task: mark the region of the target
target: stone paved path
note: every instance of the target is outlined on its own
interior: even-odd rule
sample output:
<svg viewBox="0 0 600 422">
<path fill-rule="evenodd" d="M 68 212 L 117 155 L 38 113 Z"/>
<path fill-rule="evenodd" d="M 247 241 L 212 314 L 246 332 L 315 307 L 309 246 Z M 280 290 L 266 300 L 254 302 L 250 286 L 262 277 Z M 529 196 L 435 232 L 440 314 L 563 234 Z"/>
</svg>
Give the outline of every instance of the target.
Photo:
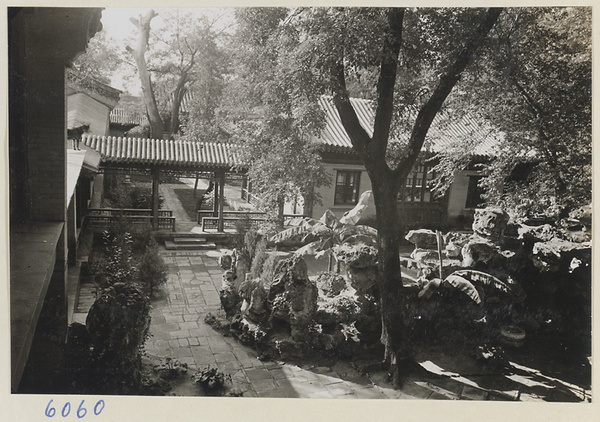
<svg viewBox="0 0 600 422">
<path fill-rule="evenodd" d="M 420 363 L 430 371 L 442 374 L 442 377 L 410 380 L 405 383 L 401 391 L 392 389 L 385 381 L 385 373 L 371 374 L 371 379 L 361 375 L 348 362 L 339 362 L 331 367 L 306 365 L 301 367 L 290 363 L 260 361 L 254 351 L 230 337 L 224 337 L 204 322 L 205 315 L 220 309 L 218 290 L 221 285 L 221 270 L 218 264 L 219 251 L 170 251 L 162 250 L 161 253 L 170 270 L 164 299 L 154 302 L 150 332 L 152 336 L 146 343 L 146 349 L 149 354 L 162 357 L 172 357 L 188 364 L 192 372 L 210 365 L 217 366 L 223 371 L 230 374 L 235 388 L 242 392 L 244 397 L 329 398 L 366 398 L 479 400 L 570 401 L 574 394 L 564 395 L 565 387 L 577 396 L 591 397 L 590 392 L 544 375 L 527 367 L 528 372 L 508 377 L 486 375 L 484 384 L 497 387 L 487 389 L 479 388 L 470 379 L 437 367 L 433 362 Z M 170 185 L 163 185 L 160 192 L 165 198 L 165 208 L 172 208 L 179 221 L 189 221 Z M 180 395 L 197 395 L 197 389 L 189 388 L 174 392 Z"/>
<path fill-rule="evenodd" d="M 171 251 L 161 250 L 161 254 L 168 266 L 169 274 L 164 297 L 153 302 L 152 321 L 150 329 L 151 337 L 146 343 L 146 350 L 150 355 L 175 358 L 189 366 L 191 372 L 212 365 L 231 375 L 234 388 L 242 392 L 244 397 L 327 398 L 474 400 L 572 401 L 573 395 L 564 395 L 565 387 L 588 398 L 592 392 L 578 392 L 578 388 L 536 372 L 508 377 L 486 375 L 487 383 L 498 387 L 489 389 L 476 388 L 472 381 L 459 375 L 446 372 L 431 362 L 421 363 L 433 373 L 444 373 L 445 377 L 409 380 L 400 390 L 395 390 L 386 382 L 384 372 L 363 376 L 348 363 L 340 361 L 331 366 L 298 365 L 282 362 L 260 361 L 255 352 L 231 337 L 225 337 L 204 322 L 205 315 L 220 310 L 218 290 L 221 285 L 221 270 L 218 264 L 219 251 Z M 173 392 L 178 395 L 198 395 L 194 385 Z"/>
<path fill-rule="evenodd" d="M 426 388 L 415 388 L 414 395 L 375 385 L 367 378 L 362 376 L 347 363 L 338 363 L 332 367 L 305 367 L 279 362 L 260 361 L 253 350 L 241 344 L 233 338 L 224 337 L 203 321 L 207 313 L 217 311 L 220 307 L 218 289 L 221 284 L 221 271 L 218 265 L 218 251 L 162 251 L 162 255 L 169 268 L 168 282 L 166 288 L 167 298 L 154 302 L 152 314 L 151 337 L 146 344 L 146 350 L 149 354 L 164 357 L 171 357 L 188 364 L 191 370 L 201 369 L 208 365 L 218 366 L 223 372 L 231 374 L 234 387 L 242 391 L 244 397 L 358 398 L 426 398 L 436 393 Z"/>
</svg>

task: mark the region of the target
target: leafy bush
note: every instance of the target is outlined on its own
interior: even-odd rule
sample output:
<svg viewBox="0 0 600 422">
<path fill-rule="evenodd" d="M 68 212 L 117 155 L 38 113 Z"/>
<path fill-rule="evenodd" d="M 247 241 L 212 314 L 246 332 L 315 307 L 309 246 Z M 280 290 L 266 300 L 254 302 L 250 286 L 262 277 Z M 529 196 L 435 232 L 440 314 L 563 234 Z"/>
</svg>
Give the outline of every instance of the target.
<svg viewBox="0 0 600 422">
<path fill-rule="evenodd" d="M 162 363 L 153 367 L 153 370 L 158 373 L 161 378 L 167 380 L 172 380 L 177 378 L 184 374 L 186 374 L 188 370 L 188 366 L 186 363 L 182 363 L 175 359 L 166 356 L 164 363 Z"/>
<path fill-rule="evenodd" d="M 137 273 L 138 279 L 147 294 L 151 297 L 153 297 L 157 289 L 167 281 L 167 267 L 162 258 L 159 254 L 157 245 L 155 244 L 147 248 L 145 252 L 141 256 L 137 264 Z"/>
<path fill-rule="evenodd" d="M 202 370 L 197 372 L 192 375 L 192 379 L 199 385 L 200 385 L 207 395 L 218 395 L 226 389 L 228 383 L 231 383 L 231 376 L 221 371 L 217 368 L 209 365 Z"/>
<path fill-rule="evenodd" d="M 127 184 L 120 182 L 114 187 L 108 189 L 104 196 L 111 201 L 113 207 L 117 208 L 132 209 L 152 209 L 152 188 L 149 186 L 139 186 Z M 164 198 L 159 195 L 159 202 L 158 207 L 161 208 L 164 202 Z"/>
<path fill-rule="evenodd" d="M 91 344 L 91 358 L 94 376 L 90 380 L 92 391 L 105 394 L 129 394 L 138 392 L 141 387 L 141 357 L 150 324 L 150 303 L 148 298 L 136 283 L 118 282 L 109 287 L 102 289 L 100 295 L 90 309 L 86 322 Z"/>
<path fill-rule="evenodd" d="M 131 248 L 133 241 L 132 236 L 127 232 L 116 234 L 111 231 L 104 231 L 102 235 L 103 246 L 103 250 L 94 255 L 94 260 L 91 264 L 91 268 L 95 282 L 99 287 L 104 288 L 116 283 L 128 282 L 135 279 L 137 270 L 133 262 L 133 258 Z"/>
<path fill-rule="evenodd" d="M 361 308 L 355 296 L 343 295 L 339 295 L 329 300 L 319 306 L 319 310 L 331 314 L 336 315 L 336 319 L 340 321 L 350 321 L 356 318 L 357 315 L 361 312 Z"/>
</svg>

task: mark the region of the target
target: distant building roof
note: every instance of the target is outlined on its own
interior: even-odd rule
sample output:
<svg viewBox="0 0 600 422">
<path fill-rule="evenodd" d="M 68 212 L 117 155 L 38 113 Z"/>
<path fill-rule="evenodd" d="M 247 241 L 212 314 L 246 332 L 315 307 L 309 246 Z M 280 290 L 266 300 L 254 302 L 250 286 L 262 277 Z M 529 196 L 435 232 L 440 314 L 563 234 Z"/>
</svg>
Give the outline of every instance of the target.
<svg viewBox="0 0 600 422">
<path fill-rule="evenodd" d="M 493 151 L 497 146 L 498 140 L 501 135 L 482 119 L 478 119 L 472 115 L 466 114 L 451 121 L 444 120 L 438 115 L 434 120 L 426 138 L 424 149 L 436 153 L 456 145 L 460 141 L 468 139 L 475 155 L 493 155 Z M 325 145 L 325 150 L 341 152 L 351 152 L 352 144 L 350 139 L 344 128 L 331 96 L 322 96 L 318 103 L 325 113 L 325 127 L 318 141 Z M 351 103 L 355 110 L 360 123 L 370 137 L 373 133 L 374 105 L 371 100 L 351 98 Z M 396 141 L 408 141 L 410 134 L 408 133 Z"/>
<path fill-rule="evenodd" d="M 176 170 L 193 168 L 202 169 L 228 169 L 234 167 L 241 167 L 243 164 L 240 158 L 239 146 L 232 144 L 209 142 L 200 142 L 176 140 L 150 139 L 111 137 L 103 137 L 84 135 L 82 140 L 83 144 L 98 151 L 101 155 L 103 165 L 112 166 L 141 166 L 158 165 Z"/>
<path fill-rule="evenodd" d="M 67 69 L 66 74 L 67 78 L 66 91 L 67 95 L 72 95 L 78 93 L 84 93 L 110 108 L 110 109 L 114 108 L 119 101 L 122 91 L 112 87 L 90 76 L 83 76 L 74 70 L 72 69 Z"/>
<path fill-rule="evenodd" d="M 127 110 L 121 107 L 117 107 L 112 110 L 110 114 L 110 124 L 116 124 L 126 126 L 136 126 L 148 124 L 147 116 L 142 112 Z"/>
</svg>

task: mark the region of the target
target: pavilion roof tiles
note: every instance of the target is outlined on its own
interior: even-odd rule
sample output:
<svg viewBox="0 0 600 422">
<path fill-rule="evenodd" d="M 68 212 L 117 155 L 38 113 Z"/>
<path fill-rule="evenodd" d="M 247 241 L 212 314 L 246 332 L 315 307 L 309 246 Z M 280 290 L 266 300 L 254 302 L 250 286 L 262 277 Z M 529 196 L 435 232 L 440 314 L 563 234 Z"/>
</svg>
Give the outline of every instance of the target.
<svg viewBox="0 0 600 422">
<path fill-rule="evenodd" d="M 140 138 L 112 137 L 84 135 L 82 140 L 83 144 L 98 151 L 101 155 L 103 164 L 107 166 L 151 166 L 156 165 L 175 169 L 179 168 L 216 169 L 229 169 L 243 166 L 240 156 L 239 145 L 224 143 Z"/>
</svg>

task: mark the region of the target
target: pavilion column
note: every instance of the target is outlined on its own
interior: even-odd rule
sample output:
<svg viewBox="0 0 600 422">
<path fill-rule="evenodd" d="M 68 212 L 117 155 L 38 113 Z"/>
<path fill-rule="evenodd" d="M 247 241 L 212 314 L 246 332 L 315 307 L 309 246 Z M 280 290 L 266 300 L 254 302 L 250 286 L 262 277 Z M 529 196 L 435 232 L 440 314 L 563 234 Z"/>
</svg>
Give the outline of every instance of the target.
<svg viewBox="0 0 600 422">
<path fill-rule="evenodd" d="M 213 175 L 214 182 L 213 197 L 213 217 L 218 217 L 219 191 L 219 176 L 218 172 L 214 172 Z"/>
<path fill-rule="evenodd" d="M 225 171 L 219 171 L 218 188 L 219 192 L 218 205 L 218 231 L 223 233 L 224 229 L 224 197 L 225 175 Z"/>
<path fill-rule="evenodd" d="M 158 167 L 153 167 L 152 170 L 152 225 L 154 230 L 158 230 L 159 226 L 158 221 L 159 197 L 160 170 Z"/>
</svg>

